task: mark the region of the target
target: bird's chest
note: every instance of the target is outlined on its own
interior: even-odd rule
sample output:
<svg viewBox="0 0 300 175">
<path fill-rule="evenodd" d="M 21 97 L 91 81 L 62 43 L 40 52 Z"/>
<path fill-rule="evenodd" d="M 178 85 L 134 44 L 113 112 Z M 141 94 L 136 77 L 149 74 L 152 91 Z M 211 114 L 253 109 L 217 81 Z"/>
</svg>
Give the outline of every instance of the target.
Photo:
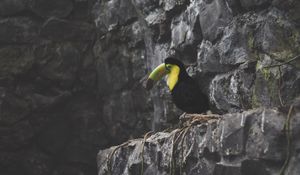
<svg viewBox="0 0 300 175">
<path fill-rule="evenodd" d="M 178 107 L 182 107 L 185 106 L 190 105 L 196 101 L 198 96 L 198 89 L 192 85 L 184 82 L 178 82 L 180 83 L 176 84 L 172 92 L 171 91 L 172 97 L 172 98 L 174 102 Z"/>
</svg>

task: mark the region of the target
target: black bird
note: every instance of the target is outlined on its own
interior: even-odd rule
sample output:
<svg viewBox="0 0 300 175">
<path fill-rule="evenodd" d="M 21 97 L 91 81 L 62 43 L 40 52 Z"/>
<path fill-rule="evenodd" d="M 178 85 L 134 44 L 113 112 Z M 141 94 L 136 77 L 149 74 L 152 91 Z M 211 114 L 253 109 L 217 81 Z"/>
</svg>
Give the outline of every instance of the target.
<svg viewBox="0 0 300 175">
<path fill-rule="evenodd" d="M 168 75 L 167 82 L 170 91 L 172 96 L 172 100 L 177 107 L 183 111 L 190 114 L 195 113 L 200 114 L 206 112 L 209 108 L 209 101 L 206 95 L 202 93 L 198 85 L 194 79 L 188 75 L 185 68 L 183 63 L 177 59 L 172 57 L 169 57 L 164 60 L 164 62 L 153 70 L 149 76 L 146 83 L 146 88 L 150 90 L 153 86 L 155 81 L 157 81 L 163 77 L 163 76 Z"/>
</svg>

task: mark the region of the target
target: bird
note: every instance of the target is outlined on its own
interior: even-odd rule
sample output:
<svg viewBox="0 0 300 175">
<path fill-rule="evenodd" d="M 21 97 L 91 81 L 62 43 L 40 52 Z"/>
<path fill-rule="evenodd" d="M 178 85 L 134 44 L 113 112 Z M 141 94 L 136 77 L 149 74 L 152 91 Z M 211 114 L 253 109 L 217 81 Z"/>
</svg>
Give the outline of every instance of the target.
<svg viewBox="0 0 300 175">
<path fill-rule="evenodd" d="M 146 89 L 149 90 L 155 85 L 153 84 L 167 75 L 167 85 L 169 89 L 171 94 L 172 100 L 176 107 L 180 109 L 184 112 L 190 114 L 202 114 L 209 110 L 209 100 L 206 94 L 202 92 L 197 82 L 187 73 L 184 65 L 181 61 L 174 57 L 167 57 L 162 64 L 158 66 L 151 72 L 146 81 Z"/>
</svg>

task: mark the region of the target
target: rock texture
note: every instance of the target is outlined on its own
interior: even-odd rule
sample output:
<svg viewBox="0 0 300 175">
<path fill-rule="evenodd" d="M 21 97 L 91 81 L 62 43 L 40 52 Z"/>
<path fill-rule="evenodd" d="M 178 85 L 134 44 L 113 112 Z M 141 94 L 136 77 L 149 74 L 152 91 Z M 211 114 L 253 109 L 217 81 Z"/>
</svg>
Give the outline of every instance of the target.
<svg viewBox="0 0 300 175">
<path fill-rule="evenodd" d="M 172 103 L 164 81 L 160 82 L 152 92 L 146 92 L 142 86 L 142 81 L 149 71 L 162 62 L 165 57 L 173 55 L 181 59 L 188 66 L 188 71 L 199 83 L 203 91 L 210 97 L 212 112 L 217 113 L 240 112 L 258 107 L 270 108 L 290 105 L 294 98 L 300 95 L 300 64 L 298 59 L 300 39 L 300 16 L 299 11 L 300 3 L 296 0 L 225 0 L 109 0 L 1 0 L 0 5 L 0 158 L 0 174 L 11 175 L 23 174 L 38 175 L 82 174 L 87 175 L 98 173 L 95 158 L 98 151 L 140 136 L 149 130 L 160 131 L 177 123 L 180 112 Z M 224 169 L 230 174 L 238 171 L 235 166 L 217 165 L 218 172 Z M 241 167 L 268 166 L 251 159 L 247 160 Z M 293 157 L 290 164 L 295 164 L 297 157 Z"/>
<path fill-rule="evenodd" d="M 295 9 L 300 5 L 297 1 L 282 1 L 278 0 L 264 1 L 231 0 L 223 1 L 216 0 L 204 1 L 142 1 L 134 0 L 127 5 L 128 9 L 135 7 L 136 14 L 130 13 L 123 16 L 124 10 L 119 10 L 109 24 L 106 20 L 112 18 L 110 14 L 103 13 L 106 10 L 98 10 L 96 23 L 101 32 L 108 33 L 123 33 L 124 28 L 134 24 L 133 20 L 137 18 L 143 32 L 143 43 L 142 47 L 145 51 L 146 68 L 151 69 L 157 65 L 166 57 L 170 55 L 176 56 L 188 65 L 188 70 L 198 81 L 203 90 L 210 98 L 212 111 L 218 113 L 236 113 L 224 115 L 222 120 L 212 123 L 193 126 L 181 143 L 171 143 L 174 138 L 180 138 L 176 130 L 170 133 L 160 133 L 152 135 L 145 143 L 141 140 L 135 140 L 127 142 L 120 147 L 114 147 L 98 152 L 98 174 L 142 174 L 169 174 L 182 172 L 188 174 L 233 174 L 271 174 L 278 173 L 286 158 L 286 142 L 284 133 L 282 129 L 287 113 L 278 112 L 274 107 L 289 106 L 295 97 L 299 96 L 299 62 L 299 16 Z M 154 116 L 152 130 L 158 130 L 165 127 L 164 122 L 176 120 L 177 112 L 166 94 L 163 82 L 151 94 L 153 100 Z M 97 9 L 106 8 L 112 9 L 120 4 L 113 1 L 108 2 L 98 1 Z M 290 174 L 297 174 L 299 170 L 295 166 L 296 162 L 290 162 L 288 170 Z M 294 148 L 291 160 L 296 160 L 298 156 Z M 274 149 L 266 146 L 275 144 Z M 256 110 L 250 110 L 258 107 L 264 107 Z M 175 144 L 176 150 L 172 149 Z"/>
<path fill-rule="evenodd" d="M 299 147 L 299 140 L 297 135 L 300 131 L 299 126 L 300 106 L 295 105 L 290 114 L 282 113 L 275 109 L 260 108 L 239 113 L 235 113 L 223 115 L 220 119 L 213 119 L 206 122 L 196 124 L 180 129 L 173 130 L 172 132 L 159 132 L 143 139 L 131 140 L 122 145 L 103 150 L 98 153 L 98 161 L 99 175 L 106 174 L 182 174 L 243 175 L 253 174 L 266 175 L 277 174 L 284 170 L 286 174 L 291 174 L 296 175 L 299 171 Z M 289 164 L 285 164 L 287 160 Z"/>
<path fill-rule="evenodd" d="M 102 37 L 102 33 L 98 35 L 92 13 L 96 1 L 90 0 L 43 1 L 27 0 L 19 0 L 7 1 L 0 1 L 0 125 L 0 174 L 11 175 L 23 174 L 38 175 L 82 174 L 87 175 L 97 174 L 96 155 L 98 150 L 124 141 L 131 137 L 136 137 L 151 128 L 151 103 L 147 100 L 148 94 L 142 89 L 137 80 L 145 74 L 144 61 L 140 59 L 143 49 L 136 50 L 130 55 L 122 51 L 128 46 L 124 44 L 119 46 L 120 53 L 116 55 L 109 55 L 116 50 L 107 45 L 104 49 L 104 42 L 96 37 Z M 122 38 L 133 34 L 128 26 L 128 32 L 118 37 Z M 137 38 L 133 38 L 132 45 L 137 45 L 141 41 Z M 140 25 L 135 22 L 134 29 Z M 115 60 L 109 60 L 115 56 Z M 130 89 L 136 89 L 135 93 Z M 135 66 L 128 59 L 131 59 Z M 122 58 L 122 54 L 126 56 Z"/>
</svg>

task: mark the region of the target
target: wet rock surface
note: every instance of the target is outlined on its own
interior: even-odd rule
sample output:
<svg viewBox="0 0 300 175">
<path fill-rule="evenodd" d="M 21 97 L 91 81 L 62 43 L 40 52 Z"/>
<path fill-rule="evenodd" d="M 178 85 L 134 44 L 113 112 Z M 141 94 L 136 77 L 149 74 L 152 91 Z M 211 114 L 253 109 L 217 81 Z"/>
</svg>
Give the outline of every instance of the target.
<svg viewBox="0 0 300 175">
<path fill-rule="evenodd" d="M 162 62 L 165 57 L 172 55 L 178 57 L 187 65 L 188 71 L 198 82 L 202 89 L 210 98 L 212 112 L 217 113 L 239 112 L 239 114 L 229 114 L 224 116 L 225 126 L 224 132 L 237 130 L 230 139 L 224 139 L 223 148 L 233 149 L 229 157 L 225 157 L 226 151 L 211 139 L 210 146 L 201 153 L 190 153 L 184 170 L 192 174 L 215 174 L 260 173 L 271 174 L 280 168 L 284 160 L 283 150 L 276 150 L 279 154 L 252 153 L 256 149 L 263 150 L 268 143 L 285 143 L 285 137 L 280 142 L 278 127 L 269 132 L 267 123 L 264 134 L 259 129 L 259 118 L 263 111 L 249 112 L 254 121 L 246 124 L 247 128 L 229 125 L 230 121 L 240 123 L 243 111 L 259 107 L 266 107 L 266 114 L 271 115 L 273 107 L 283 108 L 290 105 L 300 93 L 300 64 L 299 60 L 300 29 L 299 1 L 295 0 L 259 0 L 255 1 L 243 0 L 201 0 L 197 1 L 175 0 L 168 1 L 152 0 L 56 0 L 52 1 L 40 0 L 1 0 L 0 5 L 0 168 L 0 174 L 10 175 L 25 174 L 42 175 L 79 174 L 88 175 L 97 173 L 96 156 L 98 151 L 140 136 L 149 131 L 160 131 L 178 124 L 178 117 L 182 112 L 177 109 L 172 102 L 165 81 L 161 81 L 151 92 L 147 92 L 141 85 L 148 72 Z M 165 162 L 163 166 L 145 158 L 144 174 L 152 174 L 169 171 L 167 160 L 162 160 L 164 154 L 169 154 L 170 140 L 164 138 L 173 135 L 169 133 L 160 133 L 160 142 L 165 139 L 167 143 L 158 143 L 167 147 L 159 153 L 146 142 L 145 146 L 156 156 L 157 162 Z M 299 143 L 295 140 L 296 149 L 292 152 L 288 170 L 292 174 L 299 174 Z M 193 126 L 186 136 L 184 143 L 192 143 L 196 138 L 190 134 L 210 135 L 204 125 L 199 128 Z M 131 157 L 127 164 L 120 164 L 118 171 L 123 171 L 122 166 L 130 165 L 129 173 L 140 174 L 140 158 Z M 269 123 L 278 122 L 286 114 L 274 112 L 275 118 L 268 118 Z M 222 123 L 206 125 L 220 133 Z M 253 127 L 258 137 L 250 137 L 248 127 Z M 272 163 L 262 161 L 259 159 L 271 159 Z M 247 143 L 249 139 L 259 148 Z M 234 147 L 233 142 L 244 147 Z M 233 164 L 237 159 L 241 164 Z M 215 145 L 213 152 L 211 145 Z M 248 158 L 250 154 L 255 157 Z M 226 163 L 220 158 L 225 158 Z"/>
</svg>

